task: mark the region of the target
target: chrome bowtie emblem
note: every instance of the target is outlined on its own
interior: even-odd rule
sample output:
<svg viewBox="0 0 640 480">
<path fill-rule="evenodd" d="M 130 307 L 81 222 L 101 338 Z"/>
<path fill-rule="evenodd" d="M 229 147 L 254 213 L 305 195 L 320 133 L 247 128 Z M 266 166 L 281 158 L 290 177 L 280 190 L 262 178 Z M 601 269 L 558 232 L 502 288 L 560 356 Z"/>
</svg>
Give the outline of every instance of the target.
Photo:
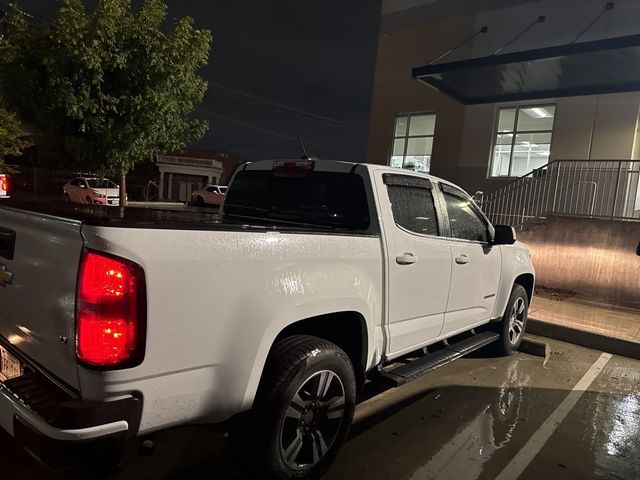
<svg viewBox="0 0 640 480">
<path fill-rule="evenodd" d="M 13 279 L 14 274 L 13 273 L 6 270 L 6 265 L 0 263 L 0 286 L 4 287 L 11 284 Z"/>
</svg>

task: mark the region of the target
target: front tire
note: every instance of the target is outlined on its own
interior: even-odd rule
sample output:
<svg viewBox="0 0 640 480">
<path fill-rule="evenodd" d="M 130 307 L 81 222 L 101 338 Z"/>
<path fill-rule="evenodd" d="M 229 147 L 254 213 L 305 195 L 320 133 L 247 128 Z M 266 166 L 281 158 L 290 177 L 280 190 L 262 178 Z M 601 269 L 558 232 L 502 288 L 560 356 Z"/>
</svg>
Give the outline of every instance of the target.
<svg viewBox="0 0 640 480">
<path fill-rule="evenodd" d="M 496 341 L 495 346 L 498 354 L 505 355 L 510 355 L 517 351 L 522 341 L 527 323 L 529 302 L 527 293 L 523 286 L 519 284 L 515 284 L 513 288 L 502 319 L 498 325 L 498 331 L 500 338 Z"/>
<path fill-rule="evenodd" d="M 355 410 L 356 384 L 354 370 L 350 360 L 344 351 L 331 342 L 313 336 L 297 335 L 277 341 L 269 356 L 252 410 L 245 418 L 242 426 L 237 424 L 231 433 L 237 456 L 246 468 L 248 463 L 254 478 L 283 479 L 319 479 L 332 464 L 349 431 Z M 247 459 L 248 451 L 253 460 Z"/>
</svg>

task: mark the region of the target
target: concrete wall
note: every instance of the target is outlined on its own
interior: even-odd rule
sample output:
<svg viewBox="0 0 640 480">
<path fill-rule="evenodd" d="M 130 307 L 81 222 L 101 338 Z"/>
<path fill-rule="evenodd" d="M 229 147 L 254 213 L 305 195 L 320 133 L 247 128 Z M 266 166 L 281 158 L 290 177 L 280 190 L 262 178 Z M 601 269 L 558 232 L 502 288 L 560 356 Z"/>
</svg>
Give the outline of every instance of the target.
<svg viewBox="0 0 640 480">
<path fill-rule="evenodd" d="M 572 291 L 585 298 L 628 307 L 640 307 L 640 257 L 636 256 L 635 251 L 640 238 L 640 222 L 630 222 L 606 220 L 583 219 L 567 217 L 548 217 L 546 224 L 532 225 L 527 230 L 518 233 L 518 239 L 529 245 L 537 275 L 537 284 L 546 287 Z"/>
</svg>

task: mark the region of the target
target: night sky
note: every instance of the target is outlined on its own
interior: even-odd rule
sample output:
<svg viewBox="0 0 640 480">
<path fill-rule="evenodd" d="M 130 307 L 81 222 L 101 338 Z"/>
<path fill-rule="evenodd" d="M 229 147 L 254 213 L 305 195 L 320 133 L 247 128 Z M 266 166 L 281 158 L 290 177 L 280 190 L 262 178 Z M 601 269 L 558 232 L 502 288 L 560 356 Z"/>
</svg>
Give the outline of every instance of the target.
<svg viewBox="0 0 640 480">
<path fill-rule="evenodd" d="M 207 134 L 192 147 L 226 151 L 248 159 L 277 158 L 296 158 L 302 155 L 295 132 L 300 130 L 310 154 L 325 158 L 363 161 L 365 155 L 379 22 L 380 0 L 358 0 L 354 1 L 324 0 L 235 1 L 167 0 L 170 17 L 193 16 L 198 27 L 211 29 L 214 37 L 209 65 L 200 73 L 209 81 L 209 90 L 196 115 L 210 120 L 211 126 Z M 57 6 L 56 0 L 18 0 L 18 6 L 43 21 L 50 19 Z M 96 4 L 90 0 L 85 3 L 89 6 Z"/>
</svg>

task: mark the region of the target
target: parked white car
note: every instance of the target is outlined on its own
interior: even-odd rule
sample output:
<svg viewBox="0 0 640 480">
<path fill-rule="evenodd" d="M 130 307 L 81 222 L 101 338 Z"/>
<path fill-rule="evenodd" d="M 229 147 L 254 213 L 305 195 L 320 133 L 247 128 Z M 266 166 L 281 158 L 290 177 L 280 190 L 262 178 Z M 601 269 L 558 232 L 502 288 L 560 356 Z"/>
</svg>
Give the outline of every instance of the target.
<svg viewBox="0 0 640 480">
<path fill-rule="evenodd" d="M 119 206 L 119 186 L 112 181 L 106 178 L 90 177 L 76 177 L 65 184 L 63 188 L 64 200 L 67 202 L 88 204 Z"/>
<path fill-rule="evenodd" d="M 191 204 L 199 206 L 209 205 L 216 206 L 222 205 L 227 190 L 227 186 L 213 185 L 208 185 L 200 189 L 193 192 L 191 198 Z"/>
<path fill-rule="evenodd" d="M 489 343 L 501 354 L 511 354 L 521 344 L 535 281 L 529 250 L 515 238 L 513 227 L 493 226 L 466 193 L 449 182 L 427 175 L 378 165 L 305 161 L 263 161 L 246 164 L 235 173 L 221 211 L 221 221 L 177 211 L 128 208 L 125 212 L 64 209 L 54 204 L 0 205 L 0 227 L 5 238 L 1 249 L 0 344 L 2 381 L 0 387 L 0 426 L 46 463 L 87 460 L 94 451 L 102 461 L 109 457 L 107 448 L 155 431 L 184 424 L 229 422 L 232 442 L 241 448 L 252 478 L 316 478 L 330 466 L 348 433 L 356 405 L 356 392 L 367 379 L 398 386 Z"/>
</svg>

